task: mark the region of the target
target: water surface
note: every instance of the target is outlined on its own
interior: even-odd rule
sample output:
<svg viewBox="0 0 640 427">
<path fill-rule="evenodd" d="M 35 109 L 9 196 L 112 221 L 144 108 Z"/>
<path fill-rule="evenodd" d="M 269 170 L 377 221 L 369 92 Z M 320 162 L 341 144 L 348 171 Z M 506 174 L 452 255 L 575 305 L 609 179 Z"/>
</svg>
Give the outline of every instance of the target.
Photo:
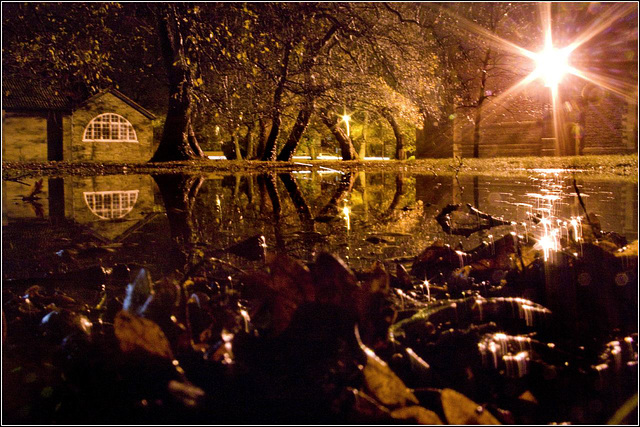
<svg viewBox="0 0 640 427">
<path fill-rule="evenodd" d="M 583 201 L 591 216 L 596 215 L 603 230 L 619 233 L 630 241 L 637 240 L 637 183 L 552 171 L 541 170 L 525 178 L 488 177 L 378 172 L 345 173 L 326 170 L 264 175 L 251 174 L 190 176 L 176 175 L 116 175 L 87 177 L 39 178 L 3 182 L 3 279 L 36 278 L 100 265 L 108 267 L 118 264 L 147 267 L 155 277 L 183 268 L 189 257 L 210 253 L 237 265 L 249 262 L 246 258 L 223 251 L 234 244 L 255 235 L 264 235 L 268 251 L 284 251 L 302 260 L 311 260 L 321 249 L 336 253 L 355 269 L 365 268 L 375 260 L 407 262 L 427 246 L 438 240 L 468 251 L 484 240 L 496 239 L 507 233 L 540 233 L 540 226 L 531 221 L 533 216 L 548 218 L 565 233 L 571 220 L 585 215 L 573 185 L 574 178 Z M 468 238 L 446 234 L 435 218 L 449 204 L 468 204 L 484 212 L 515 224 L 474 233 Z"/>
</svg>

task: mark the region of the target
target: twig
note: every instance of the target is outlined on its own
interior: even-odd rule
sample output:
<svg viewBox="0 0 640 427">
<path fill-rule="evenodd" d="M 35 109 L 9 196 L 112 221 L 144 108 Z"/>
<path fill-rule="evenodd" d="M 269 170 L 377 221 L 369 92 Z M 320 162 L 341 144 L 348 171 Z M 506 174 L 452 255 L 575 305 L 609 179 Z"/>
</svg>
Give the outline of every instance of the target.
<svg viewBox="0 0 640 427">
<path fill-rule="evenodd" d="M 601 236 L 601 232 L 597 228 L 591 220 L 587 211 L 586 207 L 584 203 L 577 185 L 576 179 L 574 177 L 573 181 L 573 185 L 578 198 L 578 200 L 585 214 L 585 217 L 591 228 L 593 232 L 594 236 L 599 237 Z"/>
</svg>

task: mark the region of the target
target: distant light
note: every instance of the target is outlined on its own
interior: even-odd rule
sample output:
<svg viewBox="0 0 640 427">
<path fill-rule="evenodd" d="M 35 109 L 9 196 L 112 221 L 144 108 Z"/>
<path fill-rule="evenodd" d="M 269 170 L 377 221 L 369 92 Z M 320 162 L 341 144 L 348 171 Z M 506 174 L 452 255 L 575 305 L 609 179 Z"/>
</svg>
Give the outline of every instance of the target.
<svg viewBox="0 0 640 427">
<path fill-rule="evenodd" d="M 543 51 L 539 53 L 536 59 L 537 65 L 537 73 L 543 80 L 546 87 L 555 87 L 560 83 L 562 79 L 569 71 L 569 67 L 568 60 L 570 51 L 566 49 L 558 49 L 548 45 Z"/>
</svg>

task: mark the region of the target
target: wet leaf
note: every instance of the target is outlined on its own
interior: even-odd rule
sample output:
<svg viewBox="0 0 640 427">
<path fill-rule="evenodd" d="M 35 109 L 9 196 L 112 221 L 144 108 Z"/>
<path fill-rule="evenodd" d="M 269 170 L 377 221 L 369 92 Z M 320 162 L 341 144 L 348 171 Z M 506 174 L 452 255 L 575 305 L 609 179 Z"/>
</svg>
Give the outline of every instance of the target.
<svg viewBox="0 0 640 427">
<path fill-rule="evenodd" d="M 412 283 L 411 278 L 405 267 L 402 264 L 398 263 L 396 265 L 396 276 L 399 283 L 397 284 L 403 289 L 409 289 Z"/>
<path fill-rule="evenodd" d="M 391 412 L 391 415 L 394 419 L 406 421 L 424 425 L 442 425 L 443 423 L 438 415 L 432 411 L 420 406 L 412 406 L 408 407 L 400 408 Z"/>
<path fill-rule="evenodd" d="M 226 251 L 253 261 L 261 261 L 265 259 L 266 251 L 266 243 L 264 235 L 255 235 L 251 237 L 235 244 L 226 249 Z"/>
<path fill-rule="evenodd" d="M 357 414 L 375 419 L 387 419 L 390 415 L 388 409 L 378 403 L 377 401 L 360 390 L 352 390 L 355 400 L 353 407 Z"/>
<path fill-rule="evenodd" d="M 518 398 L 520 400 L 536 404 L 538 404 L 538 402 L 534 395 L 528 390 L 527 390 L 521 394 Z"/>
<path fill-rule="evenodd" d="M 269 276 L 263 272 L 255 272 L 244 279 L 247 289 L 246 295 L 250 298 L 256 299 L 264 303 L 266 308 L 270 311 L 271 325 L 271 332 L 277 335 L 287 329 L 298 307 L 304 302 L 311 302 L 315 300 L 315 292 L 309 269 L 299 261 L 282 254 L 278 254 L 268 257 L 267 264 L 270 271 Z"/>
<path fill-rule="evenodd" d="M 114 322 L 114 332 L 119 342 L 120 348 L 123 353 L 142 353 L 153 356 L 172 359 L 173 355 L 168 341 L 165 335 L 161 329 L 155 322 L 132 314 L 123 310 L 116 315 Z"/>
<path fill-rule="evenodd" d="M 316 300 L 319 302 L 328 303 L 347 308 L 353 308 L 353 303 L 352 299 L 354 291 L 358 288 L 356 277 L 349 267 L 340 259 L 329 253 L 324 252 L 319 254 L 311 269 L 311 271 L 315 287 Z"/>
<path fill-rule="evenodd" d="M 493 425 L 497 425 L 501 424 L 495 417 L 481 406 L 455 390 L 446 388 L 442 390 L 441 397 L 443 410 L 446 418 L 449 424 L 460 425 L 472 424 Z"/>
<path fill-rule="evenodd" d="M 167 388 L 170 394 L 179 401 L 186 407 L 196 407 L 198 404 L 205 396 L 205 392 L 198 387 L 188 382 L 182 382 L 174 380 L 171 380 L 168 384 Z"/>
<path fill-rule="evenodd" d="M 365 384 L 366 389 L 380 402 L 386 406 L 395 407 L 407 406 L 408 403 L 419 404 L 417 397 L 409 390 L 401 379 L 389 368 L 388 364 L 379 358 L 372 350 L 365 346 L 361 345 L 367 360 L 363 371 Z"/>
<path fill-rule="evenodd" d="M 355 306 L 358 317 L 358 323 L 361 336 L 364 342 L 369 345 L 375 345 L 376 341 L 382 341 L 386 339 L 388 329 L 395 319 L 396 313 L 391 304 L 387 298 L 390 288 L 390 280 L 389 276 L 381 263 L 375 262 L 370 270 L 359 274 L 361 286 L 353 290 L 353 296 L 352 300 Z"/>
<path fill-rule="evenodd" d="M 133 282 L 127 286 L 125 299 L 123 303 L 123 310 L 124 310 L 134 313 L 138 313 L 147 300 L 153 292 L 153 284 L 149 272 L 143 268 L 139 272 Z"/>
</svg>

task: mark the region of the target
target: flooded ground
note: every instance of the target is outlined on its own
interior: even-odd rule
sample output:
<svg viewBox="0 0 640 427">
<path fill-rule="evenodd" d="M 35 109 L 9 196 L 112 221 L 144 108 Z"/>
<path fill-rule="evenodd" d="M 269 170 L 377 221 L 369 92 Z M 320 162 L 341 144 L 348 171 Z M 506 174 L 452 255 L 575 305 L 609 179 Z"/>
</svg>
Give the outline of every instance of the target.
<svg viewBox="0 0 640 427">
<path fill-rule="evenodd" d="M 453 424 L 479 420 L 455 418 L 447 408 L 452 388 L 481 403 L 504 423 L 602 423 L 634 412 L 617 413 L 637 387 L 637 254 L 619 256 L 638 235 L 638 182 L 543 169 L 528 176 L 446 175 L 385 172 L 342 172 L 326 167 L 287 173 L 257 174 L 56 176 L 3 181 L 3 305 L 9 332 L 3 355 L 4 422 L 121 422 L 124 416 L 111 413 L 111 406 L 135 413 L 134 423 L 160 420 L 210 422 L 213 410 L 222 411 L 218 422 L 352 422 L 425 421 L 424 407 Z M 190 297 L 184 302 L 202 318 L 215 320 L 198 328 L 188 313 L 189 347 L 144 304 L 136 313 L 155 320 L 167 335 L 182 382 L 169 381 L 168 397 L 146 398 L 166 386 L 140 387 L 123 396 L 113 391 L 128 384 L 129 362 L 103 369 L 81 357 L 78 365 L 64 365 L 84 351 L 100 360 L 113 358 L 100 350 L 114 325 L 121 350 L 124 344 L 117 325 L 139 288 L 147 288 L 145 296 L 162 294 L 137 273 L 144 267 L 154 281 L 175 276 Z M 372 385 L 372 374 L 362 367 L 375 363 L 372 347 L 414 392 L 402 405 Z M 86 342 L 51 333 L 47 312 L 84 313 L 100 337 Z M 340 297 L 340 286 L 357 281 L 371 293 L 355 298 L 361 353 L 342 348 L 353 339 L 335 319 L 346 316 L 350 297 Z M 43 336 L 63 338 L 62 352 L 64 369 L 47 358 L 45 373 L 30 365 L 42 357 L 26 349 Z M 106 383 L 104 393 L 97 381 L 68 385 L 68 377 L 79 365 Z M 150 384 L 167 374 L 166 368 L 145 364 L 143 376 Z M 315 291 L 314 297 L 296 295 L 309 282 Z M 236 326 L 219 326 L 218 309 Z M 373 377 L 393 391 L 395 379 Z M 456 413 L 462 413 L 463 399 L 455 396 Z M 7 400 L 7 389 L 23 390 Z M 595 236 L 610 246 L 591 244 Z M 213 377 L 225 391 L 210 386 Z M 206 394 L 208 404 L 195 405 Z M 95 410 L 77 408 L 97 404 Z M 95 390 L 87 396 L 77 390 Z M 333 289 L 323 297 L 320 289 Z"/>
<path fill-rule="evenodd" d="M 121 263 L 141 265 L 158 274 L 179 267 L 164 257 L 177 239 L 195 248 L 222 249 L 256 234 L 264 235 L 268 250 L 283 250 L 308 261 L 321 249 L 338 254 L 354 268 L 362 268 L 374 260 L 399 259 L 416 256 L 423 248 L 437 240 L 470 249 L 491 234 L 494 239 L 512 231 L 522 234 L 535 230 L 531 215 L 537 214 L 568 222 L 584 214 L 573 187 L 574 175 L 542 171 L 529 178 L 418 175 L 387 173 L 343 173 L 328 170 L 319 172 L 302 172 L 276 175 L 212 175 L 188 178 L 192 200 L 181 208 L 191 210 L 173 223 L 189 218 L 188 224 L 173 224 L 157 180 L 147 175 L 46 178 L 34 178 L 19 182 L 3 181 L 3 279 L 40 277 L 50 272 L 59 273 L 102 263 Z M 588 209 L 599 217 L 602 229 L 624 235 L 630 242 L 637 239 L 637 183 L 592 177 L 582 178 L 577 174 L 577 185 Z M 475 234 L 468 239 L 445 234 L 435 218 L 447 204 L 469 204 L 480 210 L 516 223 Z M 167 199 L 181 198 L 184 188 L 177 181 L 164 184 Z M 39 184 L 41 188 L 34 197 L 24 200 Z M 234 255 L 225 254 L 227 261 L 237 261 Z"/>
</svg>

